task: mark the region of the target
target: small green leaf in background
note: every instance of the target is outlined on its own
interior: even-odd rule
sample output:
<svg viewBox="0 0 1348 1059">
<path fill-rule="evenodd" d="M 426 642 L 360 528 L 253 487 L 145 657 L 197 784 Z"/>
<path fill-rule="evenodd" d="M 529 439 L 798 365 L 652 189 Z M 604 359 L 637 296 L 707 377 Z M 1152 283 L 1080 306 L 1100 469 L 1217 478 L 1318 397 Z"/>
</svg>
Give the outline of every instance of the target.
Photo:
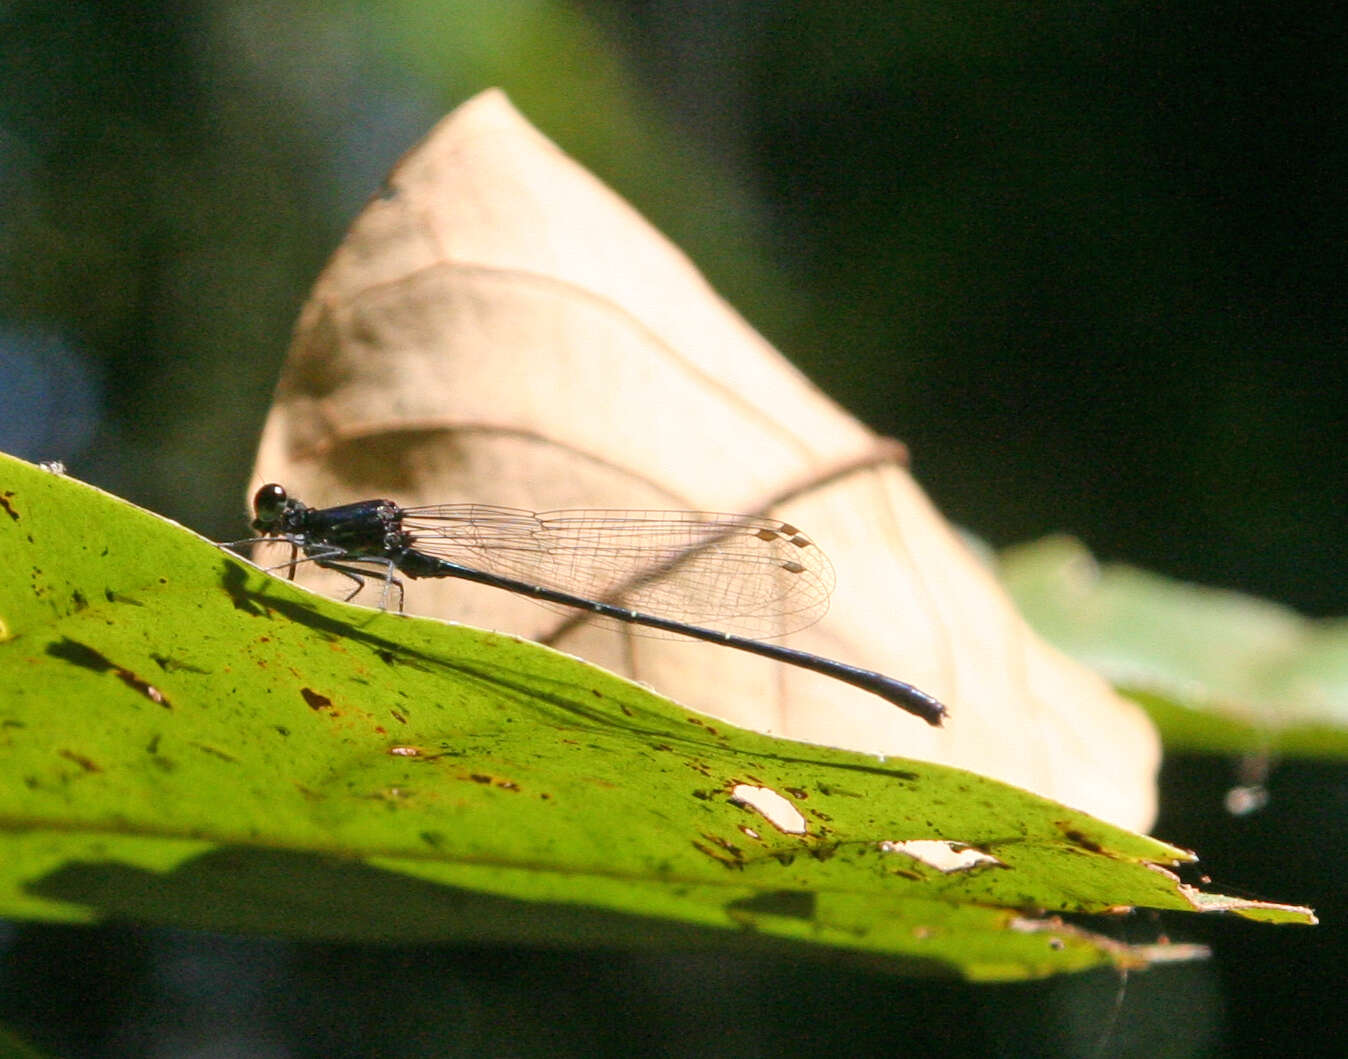
<svg viewBox="0 0 1348 1059">
<path fill-rule="evenodd" d="M 899 970 L 1007 980 L 1192 953 L 1187 948 L 1128 948 L 1060 921 L 1056 915 L 1127 908 L 1225 910 L 1272 922 L 1314 922 L 1308 910 L 1200 894 L 1165 870 L 1192 858 L 1187 852 L 959 769 L 798 744 L 732 728 L 556 651 L 489 632 L 334 603 L 260 572 L 177 526 L 80 483 L 0 456 L 0 676 L 0 915 L 70 922 L 121 921 L 330 939 L 547 941 L 556 944 L 824 946 L 888 959 Z"/>
<path fill-rule="evenodd" d="M 1082 543 L 1067 537 L 1052 537 L 1004 551 L 998 573 L 1024 615 L 1045 638 L 1106 677 L 1116 688 L 1140 701 L 1158 722 L 1168 749 L 1294 753 L 1341 757 L 1348 754 L 1348 620 L 1308 620 L 1286 607 L 1234 592 L 1183 583 L 1122 564 L 1098 565 Z"/>
</svg>

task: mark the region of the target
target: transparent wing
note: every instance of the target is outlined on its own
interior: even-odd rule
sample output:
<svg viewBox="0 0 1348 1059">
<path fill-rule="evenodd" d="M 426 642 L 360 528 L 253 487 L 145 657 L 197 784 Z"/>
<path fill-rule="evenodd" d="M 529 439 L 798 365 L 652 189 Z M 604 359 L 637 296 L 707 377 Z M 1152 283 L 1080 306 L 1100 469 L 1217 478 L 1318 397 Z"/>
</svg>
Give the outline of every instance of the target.
<svg viewBox="0 0 1348 1059">
<path fill-rule="evenodd" d="M 784 522 L 750 516 L 704 512 L 618 510 L 567 510 L 538 513 L 486 505 L 473 504 L 409 508 L 402 512 L 402 527 L 413 535 L 415 549 L 445 560 L 504 577 L 680 621 L 763 637 L 781 636 L 813 624 L 826 612 L 835 577 L 827 555 L 803 532 Z"/>
</svg>

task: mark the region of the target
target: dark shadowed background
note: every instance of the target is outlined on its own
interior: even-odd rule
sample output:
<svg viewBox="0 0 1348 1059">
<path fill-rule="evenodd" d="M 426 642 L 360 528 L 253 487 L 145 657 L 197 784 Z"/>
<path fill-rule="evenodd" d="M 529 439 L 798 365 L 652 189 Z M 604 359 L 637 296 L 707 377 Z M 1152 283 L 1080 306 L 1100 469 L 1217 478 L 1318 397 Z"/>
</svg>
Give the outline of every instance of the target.
<svg viewBox="0 0 1348 1059">
<path fill-rule="evenodd" d="M 629 199 L 689 253 L 720 291 L 824 389 L 876 429 L 908 442 L 918 478 L 952 519 L 998 545 L 1068 530 L 1102 557 L 1271 597 L 1318 616 L 1345 612 L 1345 243 L 1348 95 L 1343 19 L 1332 5 L 922 3 L 891 6 L 722 0 L 457 3 L 446 0 L 114 2 L 0 4 L 0 449 L 32 459 L 61 458 L 76 475 L 221 539 L 244 534 L 243 487 L 294 317 L 317 272 L 380 177 L 440 116 L 479 90 L 499 84 L 531 121 Z M 1218 889 L 1315 904 L 1328 922 L 1312 931 L 1181 920 L 1131 923 L 1132 938 L 1209 939 L 1218 956 L 1198 969 L 1161 969 L 1130 980 L 1115 1019 L 1115 979 L 978 990 L 747 958 L 443 949 L 368 950 L 126 929 L 0 928 L 0 1016 L 60 1054 L 363 1055 L 651 1053 L 781 1055 L 840 1048 L 859 1054 L 954 1046 L 979 1054 L 1094 1054 L 1215 1055 L 1336 1049 L 1345 902 L 1338 881 L 1348 787 L 1338 766 L 1285 763 L 1273 774 L 1271 807 L 1247 819 L 1223 815 L 1233 761 L 1188 757 L 1168 762 L 1159 837 L 1200 850 Z"/>
</svg>

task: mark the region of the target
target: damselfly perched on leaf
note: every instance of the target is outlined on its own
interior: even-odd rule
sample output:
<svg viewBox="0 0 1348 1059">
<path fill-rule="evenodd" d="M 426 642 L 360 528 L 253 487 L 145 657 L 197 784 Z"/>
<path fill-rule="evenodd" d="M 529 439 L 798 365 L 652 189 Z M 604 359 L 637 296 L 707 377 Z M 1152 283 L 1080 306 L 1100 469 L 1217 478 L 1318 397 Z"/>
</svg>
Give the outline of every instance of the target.
<svg viewBox="0 0 1348 1059">
<path fill-rule="evenodd" d="M 753 516 L 697 512 L 572 510 L 540 513 L 475 504 L 402 507 L 384 498 L 325 508 L 309 507 L 275 483 L 262 486 L 254 497 L 254 530 L 292 545 L 291 572 L 299 554 L 356 582 L 348 600 L 360 591 L 374 566 L 382 573 L 384 606 L 390 590 L 397 588 L 401 610 L 403 587 L 399 578 L 460 578 L 625 623 L 727 646 L 826 675 L 873 693 L 937 726 L 947 712 L 938 700 L 911 685 L 879 673 L 771 643 L 702 626 L 702 622 L 726 624 L 762 635 L 783 635 L 814 623 L 825 613 L 833 586 L 832 564 L 808 536 L 788 523 Z"/>
</svg>

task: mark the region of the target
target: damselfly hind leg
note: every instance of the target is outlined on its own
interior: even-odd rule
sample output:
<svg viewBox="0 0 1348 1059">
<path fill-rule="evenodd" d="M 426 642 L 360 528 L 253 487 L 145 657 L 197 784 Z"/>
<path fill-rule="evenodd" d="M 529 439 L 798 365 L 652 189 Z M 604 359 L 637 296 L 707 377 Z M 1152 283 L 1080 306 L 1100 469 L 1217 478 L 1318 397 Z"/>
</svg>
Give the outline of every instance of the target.
<svg viewBox="0 0 1348 1059">
<path fill-rule="evenodd" d="M 356 587 L 344 598 L 343 602 L 350 602 L 364 588 L 368 572 L 329 560 L 316 558 L 315 562 L 324 569 L 330 569 L 347 577 L 356 583 Z M 405 594 L 402 582 L 393 575 L 394 566 L 390 563 L 387 567 L 383 582 L 383 589 L 381 593 L 380 610 L 388 610 L 389 588 L 396 588 L 398 592 L 398 613 L 404 613 Z M 378 560 L 368 560 L 374 562 Z"/>
<path fill-rule="evenodd" d="M 235 541 L 218 543 L 218 547 L 232 551 L 241 547 L 250 547 L 266 543 L 288 543 L 292 550 L 289 558 L 279 563 L 260 568 L 269 574 L 286 569 L 287 579 L 294 580 L 298 564 L 311 562 L 323 568 L 332 570 L 353 581 L 355 586 L 343 599 L 344 603 L 353 600 L 365 586 L 371 572 L 336 561 L 349 555 L 343 548 L 310 545 L 283 538 L 253 537 Z M 382 557 L 359 560 L 385 566 L 380 608 L 387 610 L 390 587 L 398 590 L 398 613 L 404 613 L 404 590 L 402 582 L 394 576 L 395 565 Z M 301 558 L 299 551 L 306 552 Z"/>
</svg>

